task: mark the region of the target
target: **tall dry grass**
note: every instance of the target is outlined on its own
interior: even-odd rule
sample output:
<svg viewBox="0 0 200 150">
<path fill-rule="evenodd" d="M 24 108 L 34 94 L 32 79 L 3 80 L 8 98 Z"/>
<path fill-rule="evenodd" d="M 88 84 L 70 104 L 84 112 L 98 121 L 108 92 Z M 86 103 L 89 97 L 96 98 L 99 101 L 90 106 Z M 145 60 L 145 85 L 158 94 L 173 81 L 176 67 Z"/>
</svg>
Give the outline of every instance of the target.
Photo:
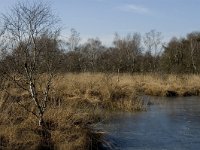
<svg viewBox="0 0 200 150">
<path fill-rule="evenodd" d="M 97 73 L 93 74 L 89 73 L 85 73 L 75 74 L 70 73 L 66 74 L 59 74 L 53 81 L 53 87 L 50 92 L 49 101 L 49 106 L 44 115 L 50 136 L 49 141 L 45 141 L 41 138 L 42 130 L 36 125 L 38 124 L 37 119 L 33 115 L 22 108 L 15 102 L 19 101 L 22 103 L 28 108 L 34 111 L 35 109 L 27 92 L 25 92 L 19 89 L 11 83 L 6 83 L 8 92 L 2 91 L 0 93 L 0 149 L 44 149 L 45 146 L 54 149 L 64 149 L 68 150 L 79 149 L 87 149 L 93 147 L 91 143 L 94 142 L 94 138 L 100 138 L 100 135 L 95 135 L 90 128 L 90 125 L 100 121 L 107 116 L 103 113 L 111 111 L 136 111 L 145 109 L 145 105 L 138 95 L 145 95 L 143 94 L 158 96 L 182 96 L 199 95 L 200 87 L 200 76 L 196 75 L 183 75 L 179 76 L 175 75 L 167 75 L 149 74 L 145 75 L 137 74 L 133 75 L 127 74 L 105 74 Z M 44 75 L 38 79 L 41 80 L 46 76 Z M 40 90 L 43 85 L 38 85 Z"/>
<path fill-rule="evenodd" d="M 198 75 L 163 75 L 153 74 L 151 75 L 139 75 L 135 76 L 135 80 L 137 80 L 138 84 L 135 88 L 139 90 L 145 94 L 155 96 L 198 96 L 200 92 L 200 76 Z"/>
<path fill-rule="evenodd" d="M 127 86 L 118 84 L 114 76 L 113 75 L 95 74 L 88 74 L 70 74 L 58 75 L 53 81 L 53 85 L 48 100 L 49 105 L 44 117 L 48 130 L 48 134 L 49 138 L 48 142 L 43 140 L 43 133 L 42 129 L 38 127 L 38 122 L 37 118 L 23 108 L 20 107 L 17 102 L 19 102 L 25 106 L 30 110 L 35 111 L 36 109 L 34 106 L 28 93 L 18 88 L 13 83 L 7 83 L 7 92 L 1 90 L 0 113 L 0 126 L 2 130 L 0 132 L 0 148 L 15 149 L 42 149 L 46 147 L 53 149 L 67 149 L 71 150 L 76 149 L 88 149 L 89 147 L 93 147 L 94 141 L 93 137 L 101 137 L 94 134 L 90 128 L 90 125 L 100 121 L 101 119 L 105 118 L 104 112 L 108 111 L 119 110 L 134 111 L 143 109 L 142 102 L 137 98 L 136 94 L 132 88 L 131 89 Z M 42 85 L 38 85 L 39 93 L 40 95 L 40 88 L 42 92 Z M 43 74 L 38 80 L 45 78 Z"/>
<path fill-rule="evenodd" d="M 91 144 L 90 142 L 92 133 L 89 125 L 100 121 L 100 111 L 92 106 L 82 106 L 87 104 L 80 105 L 81 104 L 86 102 L 79 102 L 82 100 L 76 100 L 74 103 L 74 107 L 71 105 L 68 106 L 64 101 L 65 100 L 61 101 L 59 105 L 57 103 L 49 102 L 50 104 L 46 112 L 44 117 L 46 122 L 46 126 L 48 133 L 44 133 L 42 128 L 38 127 L 38 119 L 30 113 L 29 113 L 18 105 L 15 100 L 15 96 L 1 93 L 1 95 L 4 99 L 0 107 L 0 149 L 55 149 L 64 149 L 69 150 L 84 149 L 88 149 Z M 24 99 L 22 98 L 21 102 L 28 108 L 34 110 L 34 105 L 32 105 Z M 43 134 L 49 137 L 48 141 L 44 141 Z M 81 107 L 76 107 L 78 105 Z"/>
<path fill-rule="evenodd" d="M 171 91 L 176 92 L 178 96 L 182 96 L 199 95 L 200 87 L 200 76 L 191 74 L 187 75 L 180 75 L 158 74 L 133 74 L 135 75 L 127 74 L 120 74 L 119 76 L 116 74 L 110 74 L 94 73 L 96 74 L 87 73 L 73 74 L 69 73 L 69 74 L 60 75 L 55 79 L 54 84 L 59 91 L 61 91 L 67 95 L 83 97 L 92 101 L 106 100 L 110 100 L 115 99 L 115 95 L 120 92 L 122 97 L 124 95 L 128 96 L 133 95 L 133 97 L 139 94 L 145 94 L 155 96 L 166 96 Z"/>
<path fill-rule="evenodd" d="M 112 74 L 100 74 L 83 73 L 79 74 L 68 74 L 60 75 L 55 79 L 53 83 L 56 90 L 53 92 L 59 95 L 58 97 L 63 97 L 68 98 L 68 100 L 72 100 L 80 99 L 93 105 L 97 107 L 104 108 L 106 108 L 106 110 L 115 110 L 130 111 L 141 110 L 143 109 L 143 105 L 142 100 L 139 99 L 138 94 L 138 93 L 135 88 L 135 84 L 136 84 L 132 76 L 125 75 L 127 76 L 122 75 L 121 78 L 124 79 L 118 82 L 118 78 L 116 75 Z M 73 106 L 73 102 L 69 102 L 72 104 Z"/>
</svg>

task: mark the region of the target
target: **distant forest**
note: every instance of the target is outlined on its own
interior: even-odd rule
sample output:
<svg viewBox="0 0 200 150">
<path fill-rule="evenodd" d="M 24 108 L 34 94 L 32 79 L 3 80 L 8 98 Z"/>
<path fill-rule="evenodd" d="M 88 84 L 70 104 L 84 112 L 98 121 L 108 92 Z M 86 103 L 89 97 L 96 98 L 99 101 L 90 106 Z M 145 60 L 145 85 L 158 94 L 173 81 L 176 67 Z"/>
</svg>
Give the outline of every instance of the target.
<svg viewBox="0 0 200 150">
<path fill-rule="evenodd" d="M 130 33 L 123 37 L 117 34 L 115 34 L 113 41 L 112 46 L 104 46 L 99 38 L 94 38 L 88 39 L 85 43 L 81 43 L 80 34 L 74 29 L 72 29 L 70 37 L 66 41 L 44 35 L 43 35 L 35 41 L 39 47 L 43 49 L 40 55 L 43 59 L 42 55 L 46 53 L 45 58 L 48 62 L 48 56 L 52 62 L 59 72 L 105 72 L 112 73 L 116 72 L 125 73 L 149 73 L 153 72 L 168 73 L 199 73 L 200 69 L 200 32 L 194 32 L 190 33 L 185 37 L 180 38 L 174 37 L 167 43 L 163 43 L 163 38 L 161 33 L 154 30 L 152 30 L 143 36 L 139 33 Z M 23 41 L 10 51 L 8 51 L 4 41 L 1 41 L 0 47 L 1 49 L 1 55 L 0 68 L 4 71 L 7 67 L 16 66 L 17 61 L 20 64 L 23 53 L 21 53 L 19 49 L 23 48 Z M 16 70 L 20 70 L 20 68 L 15 68 Z"/>
<path fill-rule="evenodd" d="M 141 73 L 153 72 L 174 73 L 199 73 L 200 69 L 200 32 L 194 32 L 190 33 L 184 38 L 178 38 L 174 37 L 167 43 L 162 43 L 162 37 L 161 33 L 153 30 L 144 35 L 144 37 L 141 37 L 141 34 L 137 33 L 129 34 L 123 38 L 116 34 L 113 41 L 113 46 L 109 47 L 103 46 L 99 39 L 89 39 L 85 44 L 78 45 L 72 42 L 74 38 L 70 39 L 68 44 L 71 49 L 65 55 L 65 71 L 76 72 L 82 72 L 86 71 L 95 72 L 127 72 L 132 73 L 136 72 Z M 72 37 L 77 34 L 75 32 Z"/>
</svg>

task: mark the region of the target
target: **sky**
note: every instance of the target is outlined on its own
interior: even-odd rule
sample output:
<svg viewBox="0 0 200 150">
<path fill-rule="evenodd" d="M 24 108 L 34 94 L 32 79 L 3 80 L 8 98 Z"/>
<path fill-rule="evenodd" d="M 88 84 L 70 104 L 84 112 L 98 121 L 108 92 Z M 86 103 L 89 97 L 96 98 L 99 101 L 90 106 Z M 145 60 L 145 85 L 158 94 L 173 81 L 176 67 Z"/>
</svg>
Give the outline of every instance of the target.
<svg viewBox="0 0 200 150">
<path fill-rule="evenodd" d="M 75 28 L 80 34 L 82 42 L 87 40 L 89 38 L 94 38 L 99 37 L 102 42 L 107 45 L 110 45 L 116 32 L 123 36 L 129 33 L 133 33 L 138 32 L 143 35 L 153 29 L 157 31 L 162 32 L 163 40 L 167 41 L 174 36 L 182 37 L 189 33 L 193 31 L 200 31 L 200 21 L 199 17 L 200 13 L 200 0 L 40 0 L 50 4 L 52 8 L 54 13 L 61 19 L 61 26 L 63 27 L 62 36 L 63 38 L 67 38 L 69 36 L 71 28 Z M 10 7 L 14 5 L 18 1 L 16 0 L 0 0 L 0 12 L 5 13 L 9 11 Z M 19 1 L 24 1 L 26 0 L 17 0 Z"/>
</svg>

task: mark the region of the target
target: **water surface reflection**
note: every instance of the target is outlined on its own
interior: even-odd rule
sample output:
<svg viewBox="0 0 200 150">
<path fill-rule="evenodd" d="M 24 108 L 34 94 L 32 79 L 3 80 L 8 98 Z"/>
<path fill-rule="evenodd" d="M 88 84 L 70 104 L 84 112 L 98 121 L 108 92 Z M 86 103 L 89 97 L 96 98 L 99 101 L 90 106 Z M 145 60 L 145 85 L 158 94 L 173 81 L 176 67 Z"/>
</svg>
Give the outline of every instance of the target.
<svg viewBox="0 0 200 150">
<path fill-rule="evenodd" d="M 110 120 L 100 125 L 101 128 L 109 133 L 109 136 L 105 138 L 107 138 L 113 142 L 116 149 L 131 150 L 153 150 L 157 149 L 168 150 L 178 150 L 199 149 L 200 145 L 200 97 L 170 98 L 152 98 L 151 96 L 150 100 L 153 101 L 154 105 L 150 105 L 146 112 L 130 113 L 119 113 L 112 116 Z"/>
</svg>

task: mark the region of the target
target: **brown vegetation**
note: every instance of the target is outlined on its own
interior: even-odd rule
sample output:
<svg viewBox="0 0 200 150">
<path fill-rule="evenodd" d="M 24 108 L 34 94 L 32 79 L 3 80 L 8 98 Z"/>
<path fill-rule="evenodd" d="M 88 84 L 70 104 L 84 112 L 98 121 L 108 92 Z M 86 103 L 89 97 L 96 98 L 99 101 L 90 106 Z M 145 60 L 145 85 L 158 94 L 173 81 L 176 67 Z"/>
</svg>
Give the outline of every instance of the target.
<svg viewBox="0 0 200 150">
<path fill-rule="evenodd" d="M 200 91 L 200 76 L 192 74 L 179 75 L 167 74 L 124 74 L 111 74 L 93 73 L 95 74 L 86 73 L 74 74 L 71 73 L 58 76 L 54 84 L 57 90 L 58 89 L 57 93 L 63 89 L 67 89 L 64 94 L 71 96 L 79 95 L 80 97 L 84 97 L 89 100 L 93 99 L 93 101 L 100 102 L 101 100 L 105 101 L 107 100 L 112 101 L 116 101 L 122 99 L 128 99 L 132 98 L 137 95 L 165 96 L 171 93 L 176 93 L 176 96 L 198 96 Z"/>
<path fill-rule="evenodd" d="M 198 75 L 159 75 L 154 74 L 150 75 L 146 75 L 142 76 L 140 75 L 136 77 L 140 83 L 140 91 L 141 89 L 143 93 L 147 95 L 158 96 L 199 96 L 200 88 L 199 84 L 200 82 L 200 76 Z"/>
<path fill-rule="evenodd" d="M 160 75 L 156 74 L 140 75 L 121 74 L 118 76 L 115 74 L 94 74 L 88 73 L 74 74 L 70 73 L 68 74 L 58 75 L 53 81 L 53 88 L 50 93 L 49 100 L 49 106 L 44 116 L 48 133 L 44 133 L 42 131 L 37 125 L 37 118 L 25 109 L 19 106 L 18 102 L 19 102 L 31 110 L 36 109 L 30 103 L 32 102 L 26 100 L 30 98 L 27 93 L 20 93 L 20 90 L 16 88 L 11 84 L 7 84 L 9 87 L 7 92 L 1 92 L 0 115 L 0 127 L 4 130 L 0 130 L 1 148 L 6 148 L 25 149 L 28 147 L 31 149 L 35 149 L 47 146 L 53 149 L 87 149 L 88 147 L 93 141 L 92 137 L 96 137 L 92 131 L 90 125 L 99 121 L 106 116 L 106 112 L 111 111 L 136 111 L 145 109 L 143 101 L 138 98 L 138 94 L 144 94 L 156 96 L 184 96 L 199 95 L 200 87 L 199 85 L 200 81 L 200 77 L 197 75 L 184 75 L 180 76 L 172 75 Z M 43 134 L 47 137 L 47 142 L 42 137 Z M 51 139 L 48 139 L 48 135 L 50 134 Z M 98 135 L 97 137 L 102 137 Z"/>
<path fill-rule="evenodd" d="M 50 106 L 47 110 L 44 117 L 46 125 L 47 130 L 43 130 L 42 128 L 37 125 L 37 118 L 23 108 L 18 105 L 15 98 L 18 97 L 13 95 L 4 94 L 2 97 L 0 111 L 0 127 L 1 129 L 0 134 L 1 142 L 0 149 L 41 149 L 45 147 L 49 149 L 88 149 L 88 142 L 90 142 L 90 130 L 88 125 L 99 121 L 98 110 L 94 110 L 91 106 L 82 108 L 69 107 L 62 102 L 62 104 L 58 106 L 56 102 L 52 102 Z M 72 103 L 76 106 L 81 103 L 85 103 L 80 100 L 76 100 Z M 33 109 L 35 108 L 30 108 L 31 105 L 22 100 L 20 102 L 24 104 L 28 108 Z M 20 97 L 23 99 L 23 96 Z"/>
<path fill-rule="evenodd" d="M 87 149 L 98 141 L 96 138 L 100 138 L 101 136 L 95 133 L 90 127 L 90 125 L 95 123 L 106 117 L 105 112 L 118 110 L 123 111 L 136 111 L 143 109 L 143 102 L 139 100 L 134 89 L 129 85 L 124 84 L 120 82 L 116 82 L 116 76 L 101 74 L 86 74 L 72 74 L 58 75 L 53 81 L 53 87 L 50 92 L 48 100 L 49 105 L 44 116 L 46 130 L 43 130 L 42 127 L 37 126 L 37 118 L 31 114 L 37 110 L 29 99 L 31 98 L 28 93 L 24 92 L 17 88 L 11 83 L 6 84 L 9 88 L 5 91 L 1 91 L 0 116 L 0 126 L 2 130 L 0 132 L 1 144 L 1 148 L 14 149 L 41 149 L 45 147 L 52 149 Z M 40 77 L 44 78 L 45 75 Z"/>
</svg>

